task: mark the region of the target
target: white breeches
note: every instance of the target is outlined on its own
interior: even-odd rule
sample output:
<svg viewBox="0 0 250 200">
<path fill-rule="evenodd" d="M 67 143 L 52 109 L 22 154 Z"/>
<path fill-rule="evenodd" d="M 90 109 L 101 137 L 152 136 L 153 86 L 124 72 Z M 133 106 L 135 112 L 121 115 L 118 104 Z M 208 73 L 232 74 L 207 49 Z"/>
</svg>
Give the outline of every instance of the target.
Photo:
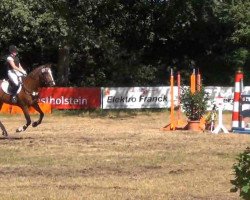
<svg viewBox="0 0 250 200">
<path fill-rule="evenodd" d="M 8 70 L 8 76 L 9 78 L 12 82 L 13 83 L 17 86 L 19 86 L 19 85 L 21 82 L 21 77 L 23 76 L 19 71 L 13 70 Z"/>
</svg>

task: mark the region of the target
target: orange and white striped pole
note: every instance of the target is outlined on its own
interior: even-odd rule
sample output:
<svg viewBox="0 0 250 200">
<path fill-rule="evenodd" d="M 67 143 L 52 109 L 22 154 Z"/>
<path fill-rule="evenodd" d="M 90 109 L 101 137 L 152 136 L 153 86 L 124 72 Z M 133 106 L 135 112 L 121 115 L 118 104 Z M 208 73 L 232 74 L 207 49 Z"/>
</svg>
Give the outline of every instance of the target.
<svg viewBox="0 0 250 200">
<path fill-rule="evenodd" d="M 180 119 L 181 113 L 181 105 L 179 104 L 181 104 L 180 100 L 181 90 L 181 78 L 180 71 L 178 71 L 177 74 L 177 80 L 178 94 L 178 106 L 177 104 L 178 108 L 178 121 Z"/>
<path fill-rule="evenodd" d="M 174 73 L 172 67 L 171 69 L 170 84 L 170 89 L 171 101 L 170 120 L 170 128 L 171 130 L 175 130 L 175 125 L 174 120 L 175 122 L 174 109 Z"/>
<path fill-rule="evenodd" d="M 162 130 L 167 131 L 175 130 L 176 129 L 176 125 L 174 111 L 174 73 L 172 68 L 171 67 L 170 78 L 170 122 L 169 124 L 162 128 Z"/>
<path fill-rule="evenodd" d="M 191 74 L 190 79 L 191 84 L 190 86 L 191 88 L 190 87 L 192 95 L 194 92 L 195 94 L 196 88 L 196 78 L 195 69 L 193 69 L 193 73 Z"/>
<path fill-rule="evenodd" d="M 244 121 L 243 123 L 240 111 L 241 113 L 241 102 L 240 104 L 241 99 L 241 95 L 243 88 L 243 74 L 242 70 L 238 69 L 235 75 L 235 79 L 234 96 L 233 106 L 232 119 L 232 130 L 240 128 L 244 128 Z"/>
<path fill-rule="evenodd" d="M 199 70 L 198 68 L 197 77 L 197 91 L 200 91 L 201 89 L 201 75 Z"/>
</svg>

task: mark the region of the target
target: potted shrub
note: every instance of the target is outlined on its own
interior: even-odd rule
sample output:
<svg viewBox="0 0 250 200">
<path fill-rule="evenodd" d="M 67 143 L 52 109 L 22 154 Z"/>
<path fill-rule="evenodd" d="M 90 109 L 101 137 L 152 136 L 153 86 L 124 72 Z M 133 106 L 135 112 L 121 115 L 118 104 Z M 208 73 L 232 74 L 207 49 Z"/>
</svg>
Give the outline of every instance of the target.
<svg viewBox="0 0 250 200">
<path fill-rule="evenodd" d="M 180 100 L 182 107 L 183 110 L 188 119 L 188 123 L 186 127 L 186 128 L 190 130 L 199 131 L 201 130 L 200 125 L 200 121 L 203 115 L 206 113 L 207 109 L 208 95 L 205 91 L 203 87 L 200 88 L 200 90 L 196 90 L 196 91 L 192 93 L 189 87 L 183 87 L 180 96 Z"/>
</svg>

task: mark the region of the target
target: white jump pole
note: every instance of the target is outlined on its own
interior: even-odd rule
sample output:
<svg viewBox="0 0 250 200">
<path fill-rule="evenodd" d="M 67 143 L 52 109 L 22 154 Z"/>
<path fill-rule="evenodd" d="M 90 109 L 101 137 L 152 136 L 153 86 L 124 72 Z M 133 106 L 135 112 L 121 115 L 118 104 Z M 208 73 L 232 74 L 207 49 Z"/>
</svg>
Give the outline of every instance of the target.
<svg viewBox="0 0 250 200">
<path fill-rule="evenodd" d="M 222 130 L 225 133 L 229 133 L 228 131 L 223 124 L 223 115 L 222 115 L 224 104 L 223 99 L 224 98 L 219 95 L 216 99 L 216 105 L 218 108 L 218 124 L 216 128 L 211 132 L 217 134 Z"/>
</svg>

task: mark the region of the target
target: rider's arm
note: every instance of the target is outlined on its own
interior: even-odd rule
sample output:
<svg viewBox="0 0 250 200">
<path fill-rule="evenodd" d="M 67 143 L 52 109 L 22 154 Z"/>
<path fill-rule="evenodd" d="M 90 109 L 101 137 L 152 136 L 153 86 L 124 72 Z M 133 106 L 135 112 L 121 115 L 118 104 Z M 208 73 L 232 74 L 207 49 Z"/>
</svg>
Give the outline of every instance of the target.
<svg viewBox="0 0 250 200">
<path fill-rule="evenodd" d="M 8 61 L 11 67 L 12 67 L 12 69 L 19 71 L 19 72 L 24 73 L 24 69 L 22 67 L 20 67 L 21 65 L 19 64 L 19 67 L 15 65 L 14 60 L 11 59 L 8 59 Z M 20 68 L 19 67 L 20 67 Z"/>
<path fill-rule="evenodd" d="M 13 69 L 19 71 L 21 71 L 15 64 L 13 60 L 8 60 L 9 63 L 12 68 Z"/>
<path fill-rule="evenodd" d="M 27 74 L 25 70 L 23 68 L 19 62 L 19 69 L 21 69 L 22 73 Z"/>
</svg>

